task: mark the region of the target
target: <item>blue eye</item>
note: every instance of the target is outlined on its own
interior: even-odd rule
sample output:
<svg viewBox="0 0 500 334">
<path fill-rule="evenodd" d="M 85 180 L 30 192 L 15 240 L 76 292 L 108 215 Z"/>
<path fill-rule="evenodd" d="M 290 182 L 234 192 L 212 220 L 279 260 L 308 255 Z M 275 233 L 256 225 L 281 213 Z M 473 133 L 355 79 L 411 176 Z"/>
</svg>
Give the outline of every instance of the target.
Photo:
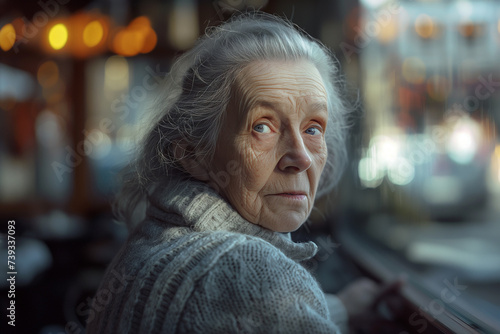
<svg viewBox="0 0 500 334">
<path fill-rule="evenodd" d="M 320 133 L 319 129 L 314 127 L 311 127 L 309 128 L 305 131 L 306 133 L 312 135 L 316 135 Z"/>
<path fill-rule="evenodd" d="M 259 124 L 254 127 L 254 129 L 255 131 L 261 133 L 270 133 L 271 131 L 270 127 L 264 124 Z"/>
</svg>

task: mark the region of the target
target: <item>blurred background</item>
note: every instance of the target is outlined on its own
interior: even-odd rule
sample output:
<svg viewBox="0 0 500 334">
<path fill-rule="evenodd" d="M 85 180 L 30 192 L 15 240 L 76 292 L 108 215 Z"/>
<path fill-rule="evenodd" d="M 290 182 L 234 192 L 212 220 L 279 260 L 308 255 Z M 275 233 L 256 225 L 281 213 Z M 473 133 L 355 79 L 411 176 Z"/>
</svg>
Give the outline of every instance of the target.
<svg viewBox="0 0 500 334">
<path fill-rule="evenodd" d="M 363 115 L 355 118 L 350 143 L 351 163 L 337 190 L 326 200 L 320 202 L 309 223 L 296 233 L 295 238 L 316 238 L 321 250 L 312 267 L 326 291 L 334 292 L 354 277 L 365 273 L 385 282 L 402 273 L 408 274 L 408 284 L 471 326 L 485 332 L 500 328 L 500 141 L 497 129 L 500 123 L 500 3 L 496 1 L 476 1 L 302 0 L 185 0 L 61 0 L 19 1 L 0 0 L 0 185 L 1 267 L 7 272 L 7 221 L 15 219 L 16 255 L 16 328 L 18 333 L 78 333 L 93 310 L 90 300 L 107 266 L 128 235 L 125 226 L 114 221 L 109 204 L 117 185 L 117 173 L 128 160 L 162 81 L 174 58 L 193 45 L 206 28 L 224 21 L 236 12 L 256 8 L 288 18 L 328 46 L 339 60 L 350 90 L 349 100 L 357 101 Z M 449 282 L 458 282 L 461 288 L 453 302 L 440 297 Z M 4 311 L 9 302 L 7 281 L 1 279 L 0 306 Z M 443 312 L 428 305 L 426 311 L 436 317 Z M 410 320 L 408 331 L 422 333 Z"/>
</svg>

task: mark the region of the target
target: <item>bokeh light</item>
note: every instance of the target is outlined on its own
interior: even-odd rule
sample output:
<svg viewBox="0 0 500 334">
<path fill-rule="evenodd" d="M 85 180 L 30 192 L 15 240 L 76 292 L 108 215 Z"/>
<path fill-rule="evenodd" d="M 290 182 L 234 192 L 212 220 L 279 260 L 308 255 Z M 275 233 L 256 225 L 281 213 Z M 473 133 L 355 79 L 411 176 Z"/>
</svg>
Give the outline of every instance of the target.
<svg viewBox="0 0 500 334">
<path fill-rule="evenodd" d="M 40 65 L 40 66 L 37 72 L 37 78 L 40 85 L 44 87 L 50 87 L 54 85 L 58 82 L 59 78 L 59 69 L 56 63 L 52 61 L 47 61 Z"/>
<path fill-rule="evenodd" d="M 466 38 L 473 38 L 482 34 L 483 30 L 483 26 L 477 25 L 472 22 L 464 22 L 458 26 L 458 29 L 461 35 Z"/>
<path fill-rule="evenodd" d="M 412 162 L 406 158 L 398 157 L 390 167 L 387 174 L 390 182 L 396 185 L 403 186 L 409 184 L 414 179 L 415 173 L 415 168 Z"/>
<path fill-rule="evenodd" d="M 138 54 L 142 48 L 144 39 L 140 32 L 126 29 L 121 29 L 116 35 L 114 39 L 113 44 L 114 51 L 118 54 L 125 56 L 133 56 Z"/>
<path fill-rule="evenodd" d="M 16 33 L 13 25 L 9 23 L 9 24 L 4 25 L 0 30 L 0 47 L 3 51 L 7 51 L 11 49 L 15 43 L 16 39 Z"/>
<path fill-rule="evenodd" d="M 154 30 L 150 28 L 145 33 L 144 37 L 143 46 L 140 52 L 144 54 L 144 53 L 148 53 L 152 51 L 156 46 L 157 42 L 157 36 Z"/>
<path fill-rule="evenodd" d="M 151 51 L 156 47 L 157 41 L 157 36 L 154 30 L 152 29 L 150 20 L 146 16 L 141 16 L 134 19 L 127 27 L 118 29 L 114 36 L 112 43 L 112 48 L 114 52 L 120 55 L 129 57 L 134 56 L 140 53 L 147 53 Z"/>
<path fill-rule="evenodd" d="M 416 18 L 415 23 L 415 30 L 417 34 L 421 37 L 425 39 L 431 38 L 435 36 L 437 31 L 436 32 L 436 27 L 434 22 L 431 17 L 425 14 L 421 14 Z"/>
<path fill-rule="evenodd" d="M 51 28 L 49 32 L 49 37 L 48 35 L 50 46 L 55 50 L 59 50 L 63 48 L 66 44 L 68 40 L 68 31 L 67 27 L 63 24 L 62 23 L 58 23 Z"/>
<path fill-rule="evenodd" d="M 480 126 L 474 121 L 467 117 L 464 117 L 459 119 L 453 128 L 452 132 L 447 143 L 446 149 L 449 157 L 459 164 L 468 164 L 473 160 L 479 147 L 481 136 Z"/>
<path fill-rule="evenodd" d="M 107 59 L 105 66 L 105 76 L 104 80 L 106 88 L 115 91 L 124 89 L 128 86 L 129 80 L 129 65 L 126 59 L 120 56 L 112 56 Z"/>
<path fill-rule="evenodd" d="M 97 45 L 102 41 L 104 34 L 104 30 L 102 24 L 97 20 L 96 20 L 89 22 L 85 27 L 83 33 L 83 38 L 84 44 L 88 47 L 93 47 Z"/>
<path fill-rule="evenodd" d="M 369 153 L 371 157 L 375 158 L 380 166 L 385 170 L 389 168 L 397 159 L 399 155 L 401 148 L 400 142 L 396 138 L 392 138 L 388 136 L 383 135 L 379 135 L 374 137 L 370 141 L 370 146 Z"/>
</svg>

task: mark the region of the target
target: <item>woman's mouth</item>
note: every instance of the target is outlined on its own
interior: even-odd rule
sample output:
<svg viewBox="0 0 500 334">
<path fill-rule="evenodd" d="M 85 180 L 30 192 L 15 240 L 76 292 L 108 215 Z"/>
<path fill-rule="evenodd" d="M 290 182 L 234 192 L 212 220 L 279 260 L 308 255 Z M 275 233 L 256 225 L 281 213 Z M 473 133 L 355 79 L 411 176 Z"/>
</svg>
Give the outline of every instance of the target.
<svg viewBox="0 0 500 334">
<path fill-rule="evenodd" d="M 275 195 L 277 196 L 292 200 L 296 200 L 301 201 L 306 199 L 307 197 L 305 192 L 286 192 L 282 193 L 279 193 Z"/>
</svg>

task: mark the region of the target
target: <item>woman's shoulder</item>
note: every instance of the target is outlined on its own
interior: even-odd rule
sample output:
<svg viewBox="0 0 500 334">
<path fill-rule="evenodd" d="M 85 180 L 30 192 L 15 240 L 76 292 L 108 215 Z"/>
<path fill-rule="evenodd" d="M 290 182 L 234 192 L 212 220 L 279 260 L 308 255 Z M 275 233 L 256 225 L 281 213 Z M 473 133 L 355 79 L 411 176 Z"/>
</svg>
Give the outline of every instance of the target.
<svg viewBox="0 0 500 334">
<path fill-rule="evenodd" d="M 231 250 L 221 255 L 217 262 L 217 269 L 227 272 L 231 271 L 239 277 L 248 276 L 253 276 L 258 277 L 264 281 L 276 281 L 294 275 L 297 280 L 313 282 L 314 279 L 307 270 L 300 263 L 293 260 L 284 254 L 281 250 L 270 243 L 256 236 L 252 236 L 229 232 L 228 234 L 224 233 L 224 236 L 228 238 L 227 240 L 233 242 Z M 217 275 L 217 270 L 210 273 Z"/>
<path fill-rule="evenodd" d="M 286 262 L 295 262 L 290 259 L 280 250 L 267 241 L 259 237 L 230 231 L 207 231 L 199 232 L 186 227 L 174 228 L 162 230 L 151 230 L 155 232 L 146 234 L 136 230 L 116 257 L 114 262 L 121 262 L 143 269 L 153 264 L 157 266 L 161 264 L 165 265 L 171 262 L 208 261 L 214 263 L 225 257 L 229 257 L 251 263 L 262 261 L 268 262 L 273 260 L 281 263 Z"/>
<path fill-rule="evenodd" d="M 249 235 L 241 233 L 228 231 L 214 231 L 210 232 L 199 232 L 178 240 L 181 242 L 191 242 L 194 237 L 198 240 L 191 244 L 188 248 L 198 249 L 199 247 L 208 249 L 214 258 L 214 263 L 218 266 L 223 266 L 227 263 L 231 268 L 233 263 L 239 263 L 246 266 L 263 267 L 268 266 L 274 268 L 282 267 L 285 271 L 291 267 L 302 266 L 298 263 L 288 257 L 278 248 L 269 242 L 257 236 Z"/>
<path fill-rule="evenodd" d="M 205 231 L 197 231 L 191 227 L 173 225 L 161 226 L 153 222 L 147 222 L 133 231 L 124 248 L 136 256 L 144 257 L 149 260 L 153 260 L 152 253 L 161 253 L 163 254 L 171 252 L 179 253 L 183 250 L 196 249 L 201 248 L 206 251 L 215 250 L 221 254 L 230 249 L 239 253 L 247 253 L 250 255 L 256 256 L 273 254 L 278 257 L 286 256 L 276 247 L 267 241 L 257 236 L 236 232 L 223 230 Z"/>
<path fill-rule="evenodd" d="M 181 236 L 164 243 L 142 241 L 132 242 L 124 248 L 125 254 L 111 266 L 101 288 L 107 290 L 117 284 L 116 274 L 126 273 L 119 293 L 113 294 L 112 299 L 97 316 L 91 328 L 118 328 L 133 332 L 135 322 L 146 314 L 149 316 L 160 312 L 165 319 L 160 325 L 176 324 L 183 319 L 188 323 L 199 320 L 197 313 L 201 306 L 205 307 L 203 314 L 213 314 L 215 309 L 224 311 L 215 318 L 246 314 L 258 305 L 263 310 L 271 308 L 284 308 L 279 313 L 284 315 L 291 312 L 288 305 L 308 305 L 315 310 L 314 323 L 327 318 L 326 306 L 322 292 L 310 274 L 298 263 L 289 258 L 277 248 L 259 237 L 226 231 L 215 231 L 211 232 L 187 232 Z M 262 324 L 267 326 L 272 323 L 271 318 Z M 118 323 L 112 320 L 116 314 Z M 141 312 L 135 312 L 140 306 Z"/>
<path fill-rule="evenodd" d="M 163 242 L 158 239 L 150 242 L 142 241 L 131 244 L 122 258 L 121 264 L 115 263 L 120 267 L 124 268 L 128 272 L 135 272 L 135 278 L 147 278 L 153 281 L 164 275 L 161 280 L 180 274 L 187 276 L 195 280 L 201 280 L 205 277 L 218 280 L 221 276 L 240 277 L 246 276 L 253 277 L 261 277 L 270 282 L 293 275 L 299 280 L 311 282 L 315 280 L 302 265 L 286 256 L 281 250 L 262 238 L 255 236 L 229 231 L 207 231 L 201 232 L 185 231 Z M 161 272 L 158 277 L 152 274 L 154 272 Z"/>
<path fill-rule="evenodd" d="M 184 305 L 181 327 L 186 332 L 195 332 L 193 323 L 206 317 L 199 317 L 198 310 L 202 309 L 214 318 L 210 321 L 204 322 L 197 328 L 218 328 L 212 332 L 266 332 L 287 333 L 311 331 L 321 333 L 326 332 L 335 333 L 334 324 L 328 320 L 328 312 L 324 295 L 316 281 L 303 266 L 289 258 L 276 247 L 262 239 L 252 236 L 224 233 L 232 243 L 230 250 L 219 255 L 203 275 L 197 277 L 189 298 Z"/>
</svg>

